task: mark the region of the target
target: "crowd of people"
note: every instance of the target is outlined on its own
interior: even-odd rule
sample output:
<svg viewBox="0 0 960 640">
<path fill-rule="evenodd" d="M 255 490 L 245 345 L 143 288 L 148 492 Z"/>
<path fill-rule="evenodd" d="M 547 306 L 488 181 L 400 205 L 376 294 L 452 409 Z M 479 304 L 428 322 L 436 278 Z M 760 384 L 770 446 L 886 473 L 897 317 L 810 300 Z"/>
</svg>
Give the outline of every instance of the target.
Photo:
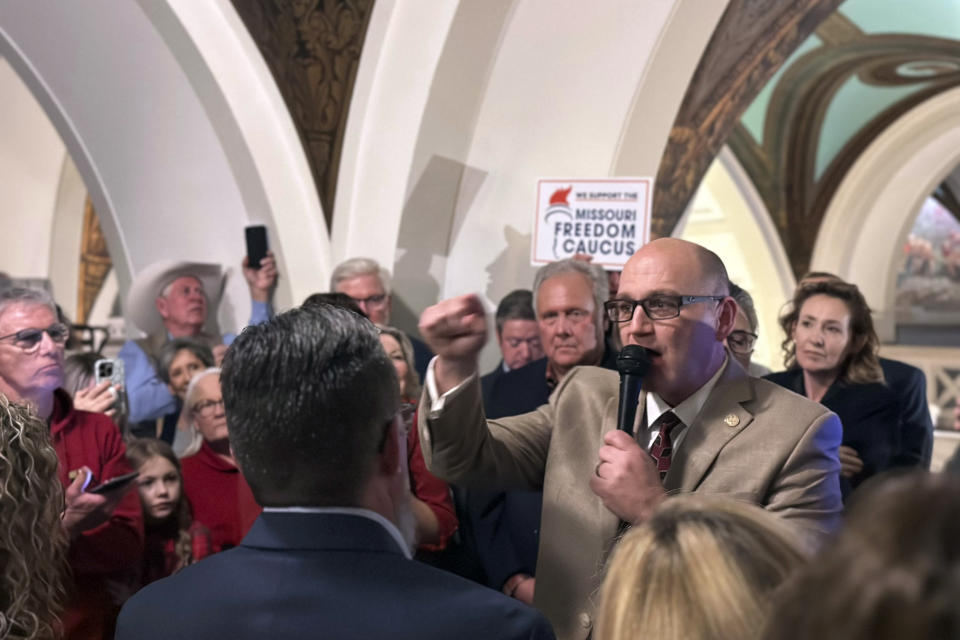
<svg viewBox="0 0 960 640">
<path fill-rule="evenodd" d="M 0 292 L 0 550 L 5 569 L 0 596 L 0 638 L 242 638 L 318 636 L 344 638 L 668 638 L 959 637 L 960 481 L 953 474 L 929 474 L 933 432 L 922 371 L 882 357 L 868 306 L 856 285 L 824 272 L 805 275 L 782 311 L 784 370 L 773 374 L 751 361 L 760 323 L 750 293 L 730 282 L 721 257 L 696 244 L 666 237 L 645 245 L 613 276 L 582 255 L 544 265 L 528 289 L 516 289 L 500 301 L 492 321 L 502 360 L 483 376 L 477 363 L 488 338 L 486 309 L 474 294 L 444 300 L 422 311 L 417 337 L 390 326 L 390 272 L 366 257 L 338 264 L 327 290 L 276 316 L 270 304 L 278 273 L 273 255 L 242 267 L 252 302 L 250 323 L 239 335 L 221 334 L 215 322 L 221 279 L 219 266 L 172 262 L 152 265 L 139 274 L 126 298 L 130 317 L 146 338 L 126 342 L 118 355 L 125 381 L 99 380 L 97 353 L 64 354 L 70 329 L 48 293 L 10 286 Z M 624 344 L 644 348 L 649 359 L 633 424 L 618 424 L 618 354 Z"/>
</svg>

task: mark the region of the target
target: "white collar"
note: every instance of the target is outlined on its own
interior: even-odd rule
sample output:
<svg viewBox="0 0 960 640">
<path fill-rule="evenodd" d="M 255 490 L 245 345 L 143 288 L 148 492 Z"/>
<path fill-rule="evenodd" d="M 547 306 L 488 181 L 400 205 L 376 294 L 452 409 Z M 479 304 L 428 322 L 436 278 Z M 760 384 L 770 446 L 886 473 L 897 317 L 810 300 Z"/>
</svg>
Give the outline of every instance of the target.
<svg viewBox="0 0 960 640">
<path fill-rule="evenodd" d="M 675 407 L 671 407 L 658 394 L 651 392 L 647 393 L 646 404 L 647 426 L 651 425 L 661 414 L 671 410 L 684 425 L 688 426 L 692 424 L 702 409 L 707 400 L 729 363 L 729 356 L 725 356 L 724 363 L 707 382 L 691 395 Z"/>
<path fill-rule="evenodd" d="M 396 525 L 380 514 L 369 509 L 352 507 L 310 507 L 293 506 L 289 507 L 263 507 L 263 513 L 290 513 L 336 515 L 349 515 L 363 517 L 378 523 L 391 535 L 407 559 L 412 559 L 412 552 Z"/>
</svg>

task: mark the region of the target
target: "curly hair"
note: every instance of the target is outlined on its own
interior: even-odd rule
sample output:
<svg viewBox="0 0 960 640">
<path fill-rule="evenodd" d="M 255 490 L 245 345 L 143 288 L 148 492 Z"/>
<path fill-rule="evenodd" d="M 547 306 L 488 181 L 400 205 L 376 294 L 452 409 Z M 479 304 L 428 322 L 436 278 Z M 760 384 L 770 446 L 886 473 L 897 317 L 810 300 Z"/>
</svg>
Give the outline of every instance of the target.
<svg viewBox="0 0 960 640">
<path fill-rule="evenodd" d="M 159 456 L 167 460 L 173 465 L 181 479 L 181 490 L 178 507 L 170 517 L 175 518 L 176 536 L 174 544 L 174 551 L 178 561 L 174 571 L 178 571 L 187 566 L 194 563 L 197 559 L 193 557 L 193 542 L 190 530 L 193 523 L 193 517 L 189 502 L 182 490 L 182 472 L 180 463 L 170 445 L 161 440 L 153 438 L 138 438 L 127 444 L 126 455 L 134 470 L 139 471 L 143 464 L 152 458 Z"/>
<path fill-rule="evenodd" d="M 797 367 L 796 352 L 796 345 L 793 339 L 793 333 L 798 321 L 801 308 L 808 299 L 816 295 L 824 295 L 838 299 L 844 302 L 851 314 L 850 329 L 850 343 L 841 366 L 839 378 L 847 383 L 858 384 L 885 382 L 878 358 L 879 340 L 873 324 L 870 307 L 856 285 L 840 281 L 817 281 L 797 288 L 793 299 L 787 306 L 779 318 L 779 323 L 786 336 L 781 345 L 784 353 L 784 365 L 787 370 Z"/>
<path fill-rule="evenodd" d="M 66 561 L 67 539 L 61 524 L 61 515 L 64 505 L 64 492 L 58 477 L 58 457 L 50 442 L 47 424 L 26 408 L 12 403 L 0 393 L 0 564 L 3 568 L 0 583 L 0 638 L 46 638 L 58 636 L 60 631 L 59 617 L 66 595 L 64 582 L 69 568 Z"/>
</svg>

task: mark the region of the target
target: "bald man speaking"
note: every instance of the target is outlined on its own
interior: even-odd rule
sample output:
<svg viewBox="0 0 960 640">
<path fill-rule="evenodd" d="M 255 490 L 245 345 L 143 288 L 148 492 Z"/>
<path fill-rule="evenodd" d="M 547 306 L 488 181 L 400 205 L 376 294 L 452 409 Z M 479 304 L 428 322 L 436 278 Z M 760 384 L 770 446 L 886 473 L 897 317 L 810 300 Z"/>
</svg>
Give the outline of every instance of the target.
<svg viewBox="0 0 960 640">
<path fill-rule="evenodd" d="M 567 375 L 544 406 L 531 413 L 493 421 L 484 420 L 476 358 L 487 337 L 483 305 L 472 295 L 449 299 L 425 310 L 419 323 L 423 337 L 437 355 L 429 367 L 420 418 L 421 441 L 429 469 L 447 480 L 461 485 L 529 490 L 542 489 L 544 497 L 534 605 L 547 615 L 559 638 L 583 640 L 590 633 L 603 564 L 621 527 L 645 521 L 671 493 L 695 491 L 726 495 L 753 502 L 785 518 L 812 546 L 838 526 L 841 508 L 837 451 L 842 427 L 837 417 L 820 405 L 763 380 L 749 377 L 725 349 L 724 340 L 733 328 L 737 310 L 722 261 L 706 248 L 679 239 L 663 238 L 645 245 L 625 265 L 616 299 L 605 304 L 608 317 L 619 326 L 622 343 L 650 349 L 652 363 L 640 393 L 634 437 L 616 429 L 619 385 L 617 373 L 595 367 L 578 367 Z"/>
</svg>

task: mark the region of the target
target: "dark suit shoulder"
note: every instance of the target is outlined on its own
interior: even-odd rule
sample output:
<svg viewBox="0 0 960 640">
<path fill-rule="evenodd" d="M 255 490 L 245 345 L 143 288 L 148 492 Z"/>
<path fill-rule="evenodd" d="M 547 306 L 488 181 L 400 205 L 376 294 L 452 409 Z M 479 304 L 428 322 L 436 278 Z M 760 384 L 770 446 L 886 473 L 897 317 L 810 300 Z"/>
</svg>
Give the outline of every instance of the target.
<svg viewBox="0 0 960 640">
<path fill-rule="evenodd" d="M 340 548 L 316 549 L 267 549 L 241 546 L 210 557 L 166 579 L 150 584 L 125 603 L 119 619 L 116 639 L 167 640 L 171 638 L 300 639 L 308 629 L 322 630 L 322 636 L 351 640 L 384 637 L 406 640 L 455 637 L 461 640 L 496 638 L 554 638 L 548 622 L 536 611 L 497 592 L 396 553 L 350 548 L 346 543 Z"/>
</svg>

